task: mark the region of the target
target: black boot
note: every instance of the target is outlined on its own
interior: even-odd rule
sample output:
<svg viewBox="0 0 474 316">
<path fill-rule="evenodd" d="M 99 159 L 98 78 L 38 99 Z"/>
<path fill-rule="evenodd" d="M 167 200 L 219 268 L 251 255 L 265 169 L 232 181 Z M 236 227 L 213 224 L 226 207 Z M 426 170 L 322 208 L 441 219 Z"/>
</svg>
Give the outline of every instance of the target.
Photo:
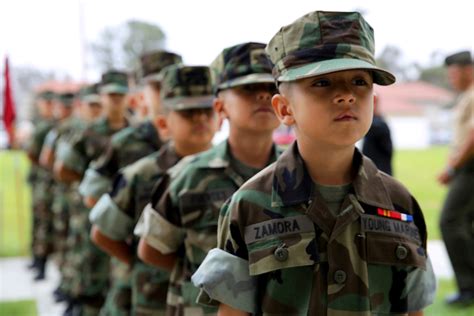
<svg viewBox="0 0 474 316">
<path fill-rule="evenodd" d="M 31 260 L 30 264 L 27 265 L 27 268 L 30 270 L 36 269 L 38 264 L 38 258 L 37 256 L 33 256 L 32 260 Z"/>
<path fill-rule="evenodd" d="M 57 303 L 65 301 L 69 301 L 69 299 L 68 295 L 61 290 L 60 286 L 59 286 L 54 290 L 53 295 L 54 299 Z"/>
<path fill-rule="evenodd" d="M 77 305 L 77 304 L 76 300 L 72 299 L 68 299 L 67 301 L 67 305 L 65 310 L 64 311 L 62 316 L 72 316 L 74 311 L 75 305 Z"/>
<path fill-rule="evenodd" d="M 38 259 L 37 270 L 38 272 L 34 279 L 36 281 L 44 280 L 45 278 L 45 273 L 47 258 L 45 257 L 39 257 Z"/>
</svg>

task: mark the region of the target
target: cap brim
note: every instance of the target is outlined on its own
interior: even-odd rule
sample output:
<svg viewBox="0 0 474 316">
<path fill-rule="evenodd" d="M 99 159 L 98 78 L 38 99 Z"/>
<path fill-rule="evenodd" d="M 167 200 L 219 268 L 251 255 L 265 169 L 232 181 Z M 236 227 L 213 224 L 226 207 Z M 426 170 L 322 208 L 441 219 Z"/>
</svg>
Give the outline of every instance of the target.
<svg viewBox="0 0 474 316">
<path fill-rule="evenodd" d="M 250 84 L 263 83 L 275 83 L 275 80 L 273 76 L 269 73 L 254 73 L 248 75 L 239 77 L 222 83 L 217 86 L 218 90 L 226 89 L 238 86 Z"/>
<path fill-rule="evenodd" d="M 103 94 L 109 94 L 113 93 L 120 94 L 127 94 L 129 91 L 128 87 L 122 85 L 116 84 L 108 84 L 101 87 L 100 88 L 100 93 Z"/>
<path fill-rule="evenodd" d="M 164 106 L 169 109 L 174 111 L 178 111 L 192 109 L 207 108 L 211 108 L 213 105 L 214 95 L 204 95 L 206 96 L 184 97 L 179 97 L 171 99 L 167 99 L 163 100 Z"/>
<path fill-rule="evenodd" d="M 100 96 L 96 94 L 89 94 L 91 95 L 86 95 L 82 97 L 82 101 L 86 103 L 100 103 Z"/>
<path fill-rule="evenodd" d="M 346 58 L 339 59 L 333 59 L 312 63 L 299 67 L 292 68 L 282 71 L 281 75 L 276 80 L 282 82 L 294 81 L 300 79 L 336 72 L 347 70 L 352 70 L 359 69 L 371 71 L 373 72 L 373 79 L 375 84 L 382 85 L 388 85 L 393 84 L 396 80 L 395 76 L 389 72 L 373 65 L 363 60 Z"/>
<path fill-rule="evenodd" d="M 144 83 L 155 82 L 161 82 L 163 78 L 163 77 L 162 73 L 156 73 L 154 74 L 150 74 L 142 78 L 142 80 Z"/>
</svg>

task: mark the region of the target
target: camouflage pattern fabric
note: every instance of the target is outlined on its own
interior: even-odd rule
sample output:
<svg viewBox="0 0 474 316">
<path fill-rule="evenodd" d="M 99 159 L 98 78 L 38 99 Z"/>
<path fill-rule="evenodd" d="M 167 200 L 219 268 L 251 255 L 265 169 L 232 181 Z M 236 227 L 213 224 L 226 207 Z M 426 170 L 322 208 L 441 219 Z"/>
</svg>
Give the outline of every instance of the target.
<svg viewBox="0 0 474 316">
<path fill-rule="evenodd" d="M 102 198 L 91 211 L 90 218 L 91 222 L 97 226 L 103 234 L 114 240 L 130 241 L 135 238 L 131 245 L 133 249 L 138 241 L 133 235 L 133 230 L 146 204 L 150 201 L 151 193 L 156 182 L 163 176 L 165 172 L 179 160 L 172 144 L 167 144 L 159 151 L 143 158 L 121 170 L 115 180 L 112 191 Z M 147 315 L 164 314 L 169 276 L 167 271 L 148 266 L 141 262 L 136 258 L 131 268 L 131 314 L 136 315 Z"/>
<path fill-rule="evenodd" d="M 50 130 L 54 127 L 55 120 L 41 120 L 36 127 L 30 140 L 27 146 L 27 151 L 28 155 L 33 162 L 30 169 L 29 180 L 32 190 L 32 208 L 33 214 L 32 251 L 34 255 L 42 257 L 46 256 L 52 252 L 53 248 L 51 236 L 52 226 L 52 218 L 51 207 L 53 195 L 51 190 L 54 182 L 51 172 L 41 167 L 37 164 L 45 139 Z"/>
<path fill-rule="evenodd" d="M 210 68 L 214 70 L 216 90 L 226 89 L 241 85 L 259 83 L 273 83 L 274 79 L 271 74 L 273 65 L 265 53 L 265 44 L 262 43 L 248 42 L 229 47 L 223 50 L 211 64 Z"/>
<path fill-rule="evenodd" d="M 166 67 L 175 64 L 182 64 L 182 58 L 180 55 L 170 52 L 160 50 L 147 53 L 140 56 L 140 63 L 141 67 L 140 72 L 140 77 L 146 82 L 152 81 L 153 82 L 160 82 L 162 79 L 162 75 L 161 70 Z"/>
<path fill-rule="evenodd" d="M 307 14 L 288 25 L 281 28 L 279 32 L 272 38 L 266 49 L 267 53 L 274 64 L 273 75 L 278 81 L 291 81 L 337 71 L 352 69 L 365 69 L 373 72 L 374 82 L 380 85 L 388 85 L 395 82 L 395 77 L 390 73 L 376 66 L 374 56 L 374 36 L 372 28 L 358 12 L 334 12 L 316 11 Z"/>
<path fill-rule="evenodd" d="M 90 233 L 91 225 L 88 219 L 89 210 L 81 203 L 71 208 L 69 222 L 68 241 L 68 246 L 70 250 L 67 255 L 68 267 L 67 271 L 68 277 L 72 278 L 70 289 L 72 296 L 77 299 L 83 304 L 91 308 L 100 308 L 104 301 L 104 297 L 108 287 L 109 281 L 109 267 L 110 261 L 108 256 L 94 245 L 90 239 Z M 70 145 L 62 147 L 62 152 L 58 159 L 62 160 L 67 167 L 83 174 L 88 164 L 99 156 L 106 147 L 110 139 L 111 135 L 117 131 L 110 128 L 105 118 L 97 121 L 89 126 L 83 131 L 72 136 Z"/>
<path fill-rule="evenodd" d="M 112 136 L 110 142 L 100 156 L 90 164 L 81 183 L 80 192 L 83 196 L 89 196 L 98 199 L 110 190 L 112 181 L 119 169 L 136 161 L 141 158 L 158 150 L 163 145 L 158 136 L 156 129 L 151 121 L 147 121 L 135 126 L 131 126 L 120 131 Z"/>
<path fill-rule="evenodd" d="M 421 310 L 433 302 L 436 284 L 435 277 L 426 250 L 427 233 L 423 215 L 416 201 L 401 184 L 389 176 L 378 171 L 375 165 L 356 150 L 353 164 L 357 173 L 353 182 L 353 192 L 346 196 L 338 216 L 332 214 L 318 193 L 314 191 L 313 183 L 294 142 L 281 156 L 278 161 L 242 186 L 222 209 L 219 220 L 218 249 L 212 251 L 193 278 L 195 284 L 203 289 L 198 301 L 208 304 L 215 304 L 219 301 L 238 309 L 259 315 L 402 315 L 410 311 Z"/>
<path fill-rule="evenodd" d="M 160 94 L 164 107 L 169 110 L 177 111 L 198 108 L 211 108 L 214 97 L 212 93 L 213 85 L 212 76 L 210 68 L 205 66 L 195 66 L 173 65 L 165 68 L 162 72 L 162 86 Z"/>
<path fill-rule="evenodd" d="M 79 203 L 80 196 L 78 196 L 77 191 L 78 183 L 68 184 L 56 181 L 54 186 L 53 195 L 52 211 L 53 215 L 53 230 L 52 235 L 54 242 L 54 248 L 56 259 L 61 276 L 60 287 L 63 293 L 69 293 L 71 280 L 66 277 L 65 271 L 68 263 L 66 259 L 68 250 L 67 240 L 69 223 L 70 209 Z M 50 132 L 46 146 L 55 152 L 55 157 L 60 155 L 60 148 L 65 143 L 67 144 L 73 135 L 82 131 L 87 127 L 87 123 L 79 118 L 71 117 L 58 125 L 55 129 Z"/>
<path fill-rule="evenodd" d="M 84 196 L 90 196 L 97 199 L 110 190 L 112 181 L 119 169 L 134 162 L 150 153 L 154 152 L 160 148 L 162 144 L 159 138 L 156 129 L 149 120 L 137 126 L 133 126 L 122 130 L 113 135 L 104 153 L 98 159 L 91 163 L 83 179 L 79 188 L 79 192 Z M 117 259 L 112 258 L 112 281 L 111 288 L 107 295 L 106 303 L 101 311 L 101 315 L 129 315 L 131 306 L 131 269 Z"/>
<path fill-rule="evenodd" d="M 217 146 L 192 158 L 171 181 L 168 188 L 164 191 L 157 189 L 152 200 L 153 206 L 145 209 L 143 215 L 153 218 L 150 222 L 150 227 L 143 229 L 146 233 L 142 237 L 153 247 L 165 254 L 176 253 L 183 260 L 182 265 L 177 265 L 170 281 L 174 286 L 175 292 L 169 292 L 168 300 L 169 308 L 168 313 L 178 315 L 211 314 L 217 313 L 215 308 L 199 306 L 196 301 L 199 290 L 193 286 L 190 280 L 191 276 L 197 269 L 206 256 L 207 252 L 216 246 L 217 221 L 220 207 L 247 179 L 237 172 L 234 167 L 233 159 L 226 141 Z M 277 155 L 275 147 L 270 162 L 275 160 Z M 176 292 L 182 296 L 176 297 Z"/>
<path fill-rule="evenodd" d="M 100 94 L 108 94 L 112 93 L 123 94 L 127 94 L 129 90 L 128 85 L 128 75 L 127 73 L 115 70 L 110 70 L 103 74 L 100 81 L 99 90 Z"/>
</svg>

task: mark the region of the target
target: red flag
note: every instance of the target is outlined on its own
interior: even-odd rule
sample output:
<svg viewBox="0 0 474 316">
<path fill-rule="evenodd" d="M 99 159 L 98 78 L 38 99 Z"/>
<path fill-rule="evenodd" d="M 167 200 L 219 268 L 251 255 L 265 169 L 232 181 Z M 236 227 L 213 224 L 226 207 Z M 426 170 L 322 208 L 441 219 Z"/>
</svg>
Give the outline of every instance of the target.
<svg viewBox="0 0 474 316">
<path fill-rule="evenodd" d="M 3 106 L 4 104 L 3 111 L 3 119 L 4 125 L 9 137 L 9 142 L 10 146 L 13 146 L 14 134 L 14 124 L 16 115 L 15 110 L 15 106 L 13 98 L 12 89 L 11 91 L 10 73 L 8 57 L 6 55 L 5 59 L 4 78 L 4 83 Z"/>
</svg>

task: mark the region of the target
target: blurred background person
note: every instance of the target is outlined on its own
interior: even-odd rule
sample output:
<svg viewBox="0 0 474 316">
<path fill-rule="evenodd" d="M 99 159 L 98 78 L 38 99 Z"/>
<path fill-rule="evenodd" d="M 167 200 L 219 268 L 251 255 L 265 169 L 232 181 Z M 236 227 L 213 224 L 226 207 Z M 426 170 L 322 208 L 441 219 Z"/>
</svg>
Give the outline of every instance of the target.
<svg viewBox="0 0 474 316">
<path fill-rule="evenodd" d="M 393 147 L 390 129 L 381 113 L 380 106 L 380 96 L 374 94 L 374 115 L 372 124 L 364 139 L 362 150 L 363 154 L 370 158 L 376 165 L 378 169 L 392 176 L 392 165 Z"/>
<path fill-rule="evenodd" d="M 458 288 L 458 292 L 446 298 L 446 303 L 455 304 L 470 305 L 474 303 L 474 196 L 473 192 L 474 180 L 474 70 L 472 57 L 470 51 L 463 51 L 446 57 L 445 64 L 447 66 L 448 78 L 452 86 L 459 94 L 454 107 L 454 138 L 449 158 L 445 168 L 438 177 L 440 184 L 449 185 L 449 189 L 442 210 L 440 224 L 441 231 L 454 272 Z"/>
</svg>

